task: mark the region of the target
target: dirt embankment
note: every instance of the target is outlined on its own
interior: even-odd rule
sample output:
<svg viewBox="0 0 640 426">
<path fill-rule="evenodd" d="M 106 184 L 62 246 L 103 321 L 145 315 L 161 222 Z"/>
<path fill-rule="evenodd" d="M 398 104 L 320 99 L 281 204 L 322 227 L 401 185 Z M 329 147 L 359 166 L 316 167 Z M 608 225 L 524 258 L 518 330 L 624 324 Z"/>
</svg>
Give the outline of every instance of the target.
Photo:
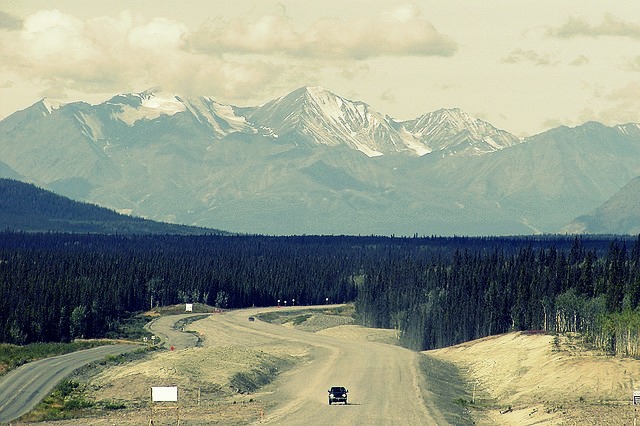
<svg viewBox="0 0 640 426">
<path fill-rule="evenodd" d="M 426 352 L 427 354 L 456 364 L 464 372 L 471 396 L 475 395 L 475 403 L 469 406 L 479 425 L 633 425 L 635 417 L 640 414 L 632 404 L 633 389 L 640 389 L 640 362 L 634 359 L 612 357 L 604 354 L 581 349 L 576 336 L 556 336 L 516 333 L 503 334 L 446 348 Z"/>
</svg>

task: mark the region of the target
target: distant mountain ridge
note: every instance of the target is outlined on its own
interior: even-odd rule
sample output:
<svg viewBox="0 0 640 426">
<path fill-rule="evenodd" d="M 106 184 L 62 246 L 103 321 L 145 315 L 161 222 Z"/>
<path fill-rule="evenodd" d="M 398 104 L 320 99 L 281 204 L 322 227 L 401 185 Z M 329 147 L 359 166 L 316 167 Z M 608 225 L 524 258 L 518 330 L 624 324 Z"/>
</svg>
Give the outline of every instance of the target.
<svg viewBox="0 0 640 426">
<path fill-rule="evenodd" d="M 572 128 L 562 127 L 522 139 L 457 109 L 443 109 L 422 115 L 413 120 L 399 121 L 376 111 L 364 102 L 348 100 L 319 87 L 303 87 L 257 107 L 240 107 L 221 104 L 207 97 L 186 98 L 157 89 L 135 94 L 120 94 L 97 106 L 78 101 L 65 105 L 43 100 L 0 121 L 0 169 L 0 177 L 17 177 L 74 199 L 100 204 L 118 211 L 156 220 L 224 229 L 234 232 L 274 234 L 375 234 L 504 235 L 559 232 L 575 218 L 594 210 L 640 173 L 640 126 L 633 124 L 609 127 L 595 122 Z"/>
<path fill-rule="evenodd" d="M 615 233 L 636 235 L 640 234 L 640 177 L 636 177 L 600 206 L 587 214 L 580 216 L 566 226 L 563 230 L 568 233 L 577 233 L 600 234 L 612 233 L 612 229 L 616 231 Z"/>
<path fill-rule="evenodd" d="M 104 234 L 174 234 L 187 235 L 224 234 L 220 231 L 173 224 L 161 223 L 123 215 L 95 205 L 74 201 L 39 188 L 34 185 L 10 179 L 0 178 L 0 229 L 5 230 L 35 232 L 99 233 Z"/>
</svg>

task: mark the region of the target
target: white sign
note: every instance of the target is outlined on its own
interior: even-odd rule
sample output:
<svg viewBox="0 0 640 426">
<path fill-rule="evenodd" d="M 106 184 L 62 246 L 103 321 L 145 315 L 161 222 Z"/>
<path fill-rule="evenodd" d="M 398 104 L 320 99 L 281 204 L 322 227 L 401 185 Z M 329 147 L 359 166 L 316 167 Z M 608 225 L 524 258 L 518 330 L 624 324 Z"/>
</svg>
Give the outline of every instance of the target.
<svg viewBox="0 0 640 426">
<path fill-rule="evenodd" d="M 186 303 L 185 310 L 187 312 L 193 312 L 193 304 L 191 303 Z"/>
<path fill-rule="evenodd" d="M 177 402 L 178 398 L 178 390 L 177 386 L 172 387 L 151 387 L 152 393 L 152 402 Z"/>
<path fill-rule="evenodd" d="M 636 405 L 640 405 L 640 390 L 634 390 L 633 393 L 633 404 Z"/>
</svg>

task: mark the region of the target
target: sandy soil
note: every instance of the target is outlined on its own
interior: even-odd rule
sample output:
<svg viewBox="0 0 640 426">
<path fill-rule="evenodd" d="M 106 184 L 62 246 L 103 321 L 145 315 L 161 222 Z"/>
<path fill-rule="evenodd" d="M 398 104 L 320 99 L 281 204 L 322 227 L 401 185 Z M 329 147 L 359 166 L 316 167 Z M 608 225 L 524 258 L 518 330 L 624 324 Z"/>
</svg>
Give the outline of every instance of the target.
<svg viewBox="0 0 640 426">
<path fill-rule="evenodd" d="M 575 336 L 562 336 L 556 340 L 554 336 L 516 333 L 485 338 L 452 347 L 425 352 L 429 355 L 455 363 L 465 374 L 471 394 L 475 392 L 476 404 L 472 405 L 472 410 L 480 425 L 634 425 L 634 419 L 638 413 L 632 403 L 633 389 L 640 389 L 640 364 L 637 360 L 612 357 L 580 349 Z"/>
<path fill-rule="evenodd" d="M 142 360 L 110 368 L 88 378 L 89 398 L 102 403 L 126 403 L 126 409 L 95 412 L 88 418 L 54 422 L 59 425 L 103 425 L 148 424 L 152 416 L 156 424 L 176 424 L 178 417 L 183 425 L 217 424 L 234 425 L 257 423 L 286 424 L 315 424 L 307 415 L 332 416 L 332 424 L 365 424 L 367 412 L 384 401 L 357 401 L 378 384 L 372 380 L 395 380 L 385 371 L 401 372 L 403 382 L 418 387 L 415 368 L 408 370 L 363 355 L 368 353 L 402 358 L 401 365 L 413 362 L 405 350 L 391 346 L 397 341 L 393 330 L 363 329 L 343 317 L 328 315 L 311 315 L 301 325 L 286 319 L 278 327 L 284 331 L 274 333 L 272 325 L 248 322 L 245 315 L 256 315 L 255 311 L 239 314 L 246 323 L 220 321 L 216 316 L 190 324 L 186 328 L 199 334 L 203 341 L 202 346 L 178 351 L 160 351 Z M 468 406 L 477 425 L 633 425 L 636 411 L 631 403 L 632 390 L 640 387 L 640 362 L 580 350 L 571 336 L 556 339 L 552 336 L 511 333 L 478 340 L 448 348 L 424 352 L 428 355 L 457 365 L 467 380 L 467 393 L 474 402 Z M 324 357 L 333 359 L 320 367 L 331 377 L 347 378 L 354 386 L 352 404 L 347 408 L 352 412 L 327 410 L 322 379 L 314 362 Z M 277 381 L 252 392 L 239 392 L 233 381 L 234 374 L 257 370 L 272 372 L 280 369 Z M 151 412 L 150 386 L 179 386 L 180 404 L 155 404 Z M 437 420 L 425 424 L 444 424 L 432 402 L 425 400 L 426 409 L 417 414 Z M 351 365 L 342 370 L 330 366 L 342 358 L 350 360 Z M 367 372 L 359 371 L 358 358 L 373 365 Z M 372 379 L 358 384 L 359 377 L 371 373 Z M 352 422 L 347 415 L 357 414 L 360 421 Z M 347 343 L 333 346 L 338 341 Z M 296 332 L 287 334 L 287 328 Z M 373 417 L 380 424 L 380 417 Z"/>
<path fill-rule="evenodd" d="M 197 333 L 202 341 L 201 346 L 182 350 L 161 350 L 141 360 L 109 368 L 96 375 L 92 374 L 81 379 L 88 381 L 88 397 L 95 402 L 113 404 L 124 403 L 127 408 L 119 410 L 105 410 L 92 414 L 90 418 L 55 421 L 56 425 L 107 425 L 148 424 L 152 417 L 155 424 L 176 424 L 178 417 L 182 424 L 223 424 L 228 425 L 270 422 L 278 425 L 278 420 L 273 418 L 275 408 L 283 402 L 273 397 L 274 389 L 260 389 L 254 392 L 240 392 L 232 384 L 233 374 L 249 372 L 259 367 L 269 371 L 280 368 L 283 374 L 309 365 L 318 349 L 302 340 L 287 340 L 267 338 L 260 335 L 240 332 L 228 323 L 219 321 L 214 317 L 189 324 L 185 329 Z M 352 319 L 343 316 L 318 314 L 309 316 L 305 322 L 295 326 L 285 321 L 280 326 L 284 329 L 301 329 L 311 340 L 314 332 L 322 336 L 366 343 L 373 342 L 391 342 L 395 340 L 392 331 L 367 329 L 352 325 Z M 150 404 L 150 386 L 178 386 L 180 404 L 168 403 Z M 322 404 L 326 398 L 324 388 L 320 388 Z M 248 311 L 245 315 L 253 315 L 258 312 Z M 230 314 L 211 314 L 215 316 Z M 310 389 L 317 393 L 319 389 Z"/>
</svg>

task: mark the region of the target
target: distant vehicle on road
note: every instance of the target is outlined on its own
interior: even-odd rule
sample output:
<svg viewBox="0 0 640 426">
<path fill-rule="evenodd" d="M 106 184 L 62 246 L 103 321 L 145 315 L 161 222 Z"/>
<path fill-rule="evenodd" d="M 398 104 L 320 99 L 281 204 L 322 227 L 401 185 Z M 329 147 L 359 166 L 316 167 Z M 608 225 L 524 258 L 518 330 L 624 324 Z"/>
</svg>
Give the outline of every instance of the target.
<svg viewBox="0 0 640 426">
<path fill-rule="evenodd" d="M 347 397 L 348 391 L 345 387 L 337 386 L 332 386 L 328 391 L 329 396 L 328 399 L 329 405 L 338 402 L 343 402 L 346 406 L 347 402 Z"/>
<path fill-rule="evenodd" d="M 255 319 L 253 316 L 251 316 L 247 319 L 252 322 L 256 320 Z"/>
</svg>

